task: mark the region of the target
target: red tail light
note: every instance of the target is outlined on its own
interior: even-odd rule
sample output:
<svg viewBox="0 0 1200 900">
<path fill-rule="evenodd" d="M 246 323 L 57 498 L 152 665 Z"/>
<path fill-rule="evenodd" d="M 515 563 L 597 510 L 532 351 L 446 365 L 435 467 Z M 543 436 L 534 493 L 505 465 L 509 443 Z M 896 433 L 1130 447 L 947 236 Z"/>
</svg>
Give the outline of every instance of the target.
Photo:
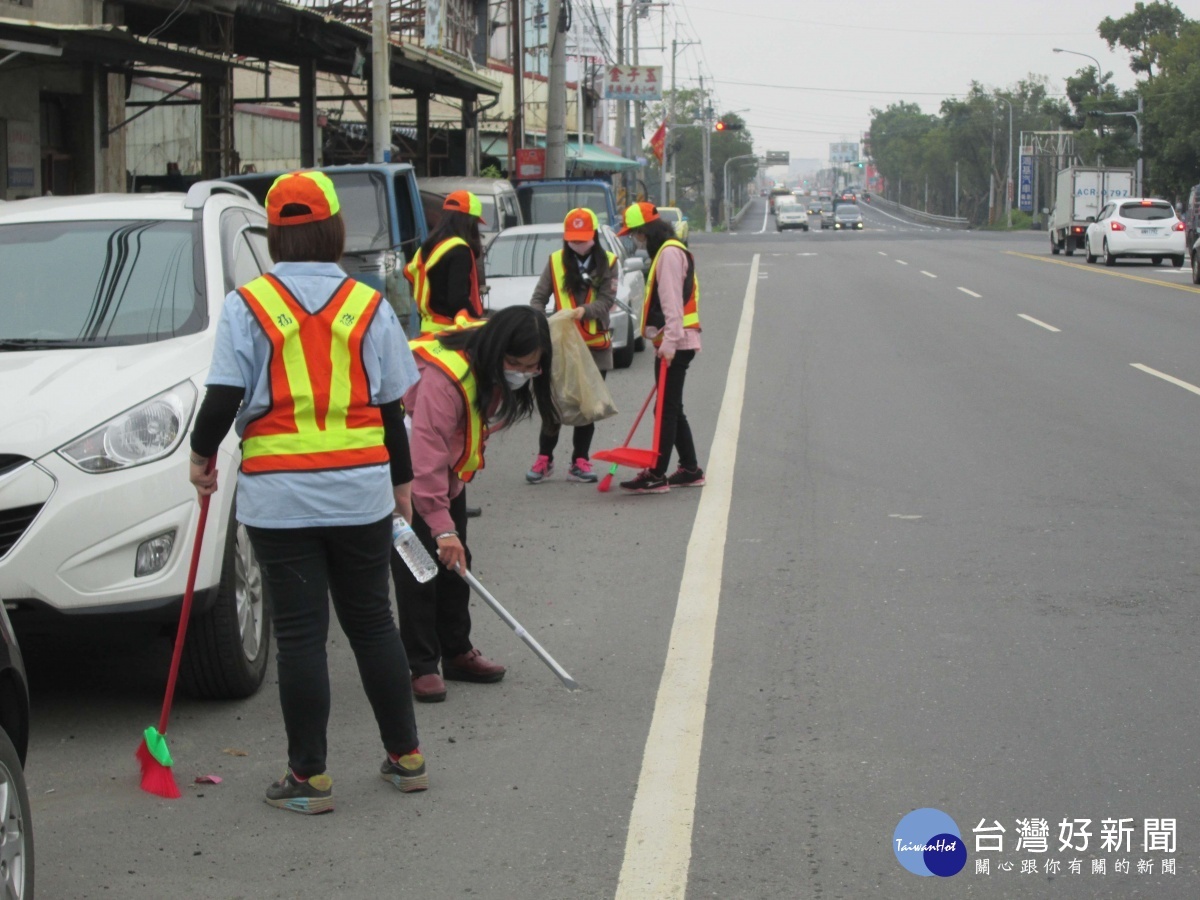
<svg viewBox="0 0 1200 900">
<path fill-rule="evenodd" d="M 1185 224 L 1181 221 L 1177 221 L 1173 227 L 1173 231 L 1182 232 L 1186 231 Z"/>
<path fill-rule="evenodd" d="M 1119 221 L 1113 220 L 1110 226 L 1111 231 L 1117 232 L 1120 231 L 1125 231 L 1126 227 Z"/>
<path fill-rule="evenodd" d="M 1084 232 L 1084 228 L 1076 225 L 1073 229 L 1073 234 L 1081 234 Z"/>
</svg>

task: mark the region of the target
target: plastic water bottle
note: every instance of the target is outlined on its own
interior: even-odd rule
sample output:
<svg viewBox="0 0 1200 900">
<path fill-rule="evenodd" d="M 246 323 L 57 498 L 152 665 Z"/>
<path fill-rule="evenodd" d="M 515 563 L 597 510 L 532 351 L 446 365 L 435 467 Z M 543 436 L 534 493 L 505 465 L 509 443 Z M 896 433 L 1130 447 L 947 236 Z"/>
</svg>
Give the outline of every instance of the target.
<svg viewBox="0 0 1200 900">
<path fill-rule="evenodd" d="M 401 515 L 394 515 L 392 534 L 395 548 L 418 582 L 423 583 L 428 582 L 436 576 L 438 567 L 407 521 Z"/>
</svg>

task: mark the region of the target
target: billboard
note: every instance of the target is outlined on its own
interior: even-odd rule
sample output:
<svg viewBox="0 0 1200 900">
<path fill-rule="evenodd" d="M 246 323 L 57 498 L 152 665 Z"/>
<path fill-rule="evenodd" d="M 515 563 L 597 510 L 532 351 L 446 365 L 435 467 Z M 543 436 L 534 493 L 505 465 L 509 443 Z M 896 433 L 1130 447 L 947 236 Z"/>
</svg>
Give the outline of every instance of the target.
<svg viewBox="0 0 1200 900">
<path fill-rule="evenodd" d="M 856 142 L 841 142 L 839 143 L 831 143 L 829 156 L 830 162 L 835 164 L 842 163 L 853 163 L 858 161 L 859 157 L 859 144 Z"/>
<path fill-rule="evenodd" d="M 606 68 L 604 84 L 604 99 L 633 100 L 662 100 L 662 66 L 626 66 L 613 65 Z"/>
<path fill-rule="evenodd" d="M 1019 181 L 1018 208 L 1023 211 L 1032 212 L 1034 207 L 1033 194 L 1033 173 L 1034 159 L 1031 148 L 1021 148 L 1019 172 Z"/>
</svg>

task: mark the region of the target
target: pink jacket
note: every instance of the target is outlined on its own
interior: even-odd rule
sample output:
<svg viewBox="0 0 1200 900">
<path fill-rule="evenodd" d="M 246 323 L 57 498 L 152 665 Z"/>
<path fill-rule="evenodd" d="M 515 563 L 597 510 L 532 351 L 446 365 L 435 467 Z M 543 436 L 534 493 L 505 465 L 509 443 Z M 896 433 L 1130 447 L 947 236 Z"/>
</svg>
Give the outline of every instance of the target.
<svg viewBox="0 0 1200 900">
<path fill-rule="evenodd" d="M 655 276 L 658 286 L 659 300 L 666 323 L 661 330 L 664 337 L 660 349 L 674 353 L 680 350 L 701 350 L 701 332 L 695 329 L 686 330 L 682 327 L 683 309 L 683 299 L 682 292 L 687 270 L 687 255 L 677 247 L 666 247 L 659 251 Z M 660 330 L 653 326 L 647 326 L 645 335 L 653 340 Z"/>
<path fill-rule="evenodd" d="M 456 529 L 449 511 L 450 501 L 462 492 L 464 484 L 452 467 L 462 454 L 466 438 L 466 411 L 463 397 L 457 385 L 438 367 L 427 363 L 418 356 L 416 360 L 421 378 L 404 396 L 405 407 L 411 419 L 410 449 L 414 474 L 412 501 L 415 510 L 429 526 L 434 535 Z"/>
</svg>

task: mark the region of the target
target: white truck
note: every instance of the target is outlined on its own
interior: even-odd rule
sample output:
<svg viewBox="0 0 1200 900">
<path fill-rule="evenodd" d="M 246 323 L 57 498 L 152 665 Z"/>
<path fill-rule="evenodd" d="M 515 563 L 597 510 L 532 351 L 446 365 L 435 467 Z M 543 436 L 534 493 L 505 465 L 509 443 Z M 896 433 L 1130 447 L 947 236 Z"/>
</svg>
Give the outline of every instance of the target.
<svg viewBox="0 0 1200 900">
<path fill-rule="evenodd" d="M 1069 256 L 1082 247 L 1088 223 L 1094 220 L 1108 200 L 1133 196 L 1135 177 L 1133 168 L 1108 168 L 1072 166 L 1058 171 L 1056 181 L 1056 203 L 1050 214 L 1049 230 L 1051 253 L 1056 255 L 1062 252 Z"/>
</svg>

